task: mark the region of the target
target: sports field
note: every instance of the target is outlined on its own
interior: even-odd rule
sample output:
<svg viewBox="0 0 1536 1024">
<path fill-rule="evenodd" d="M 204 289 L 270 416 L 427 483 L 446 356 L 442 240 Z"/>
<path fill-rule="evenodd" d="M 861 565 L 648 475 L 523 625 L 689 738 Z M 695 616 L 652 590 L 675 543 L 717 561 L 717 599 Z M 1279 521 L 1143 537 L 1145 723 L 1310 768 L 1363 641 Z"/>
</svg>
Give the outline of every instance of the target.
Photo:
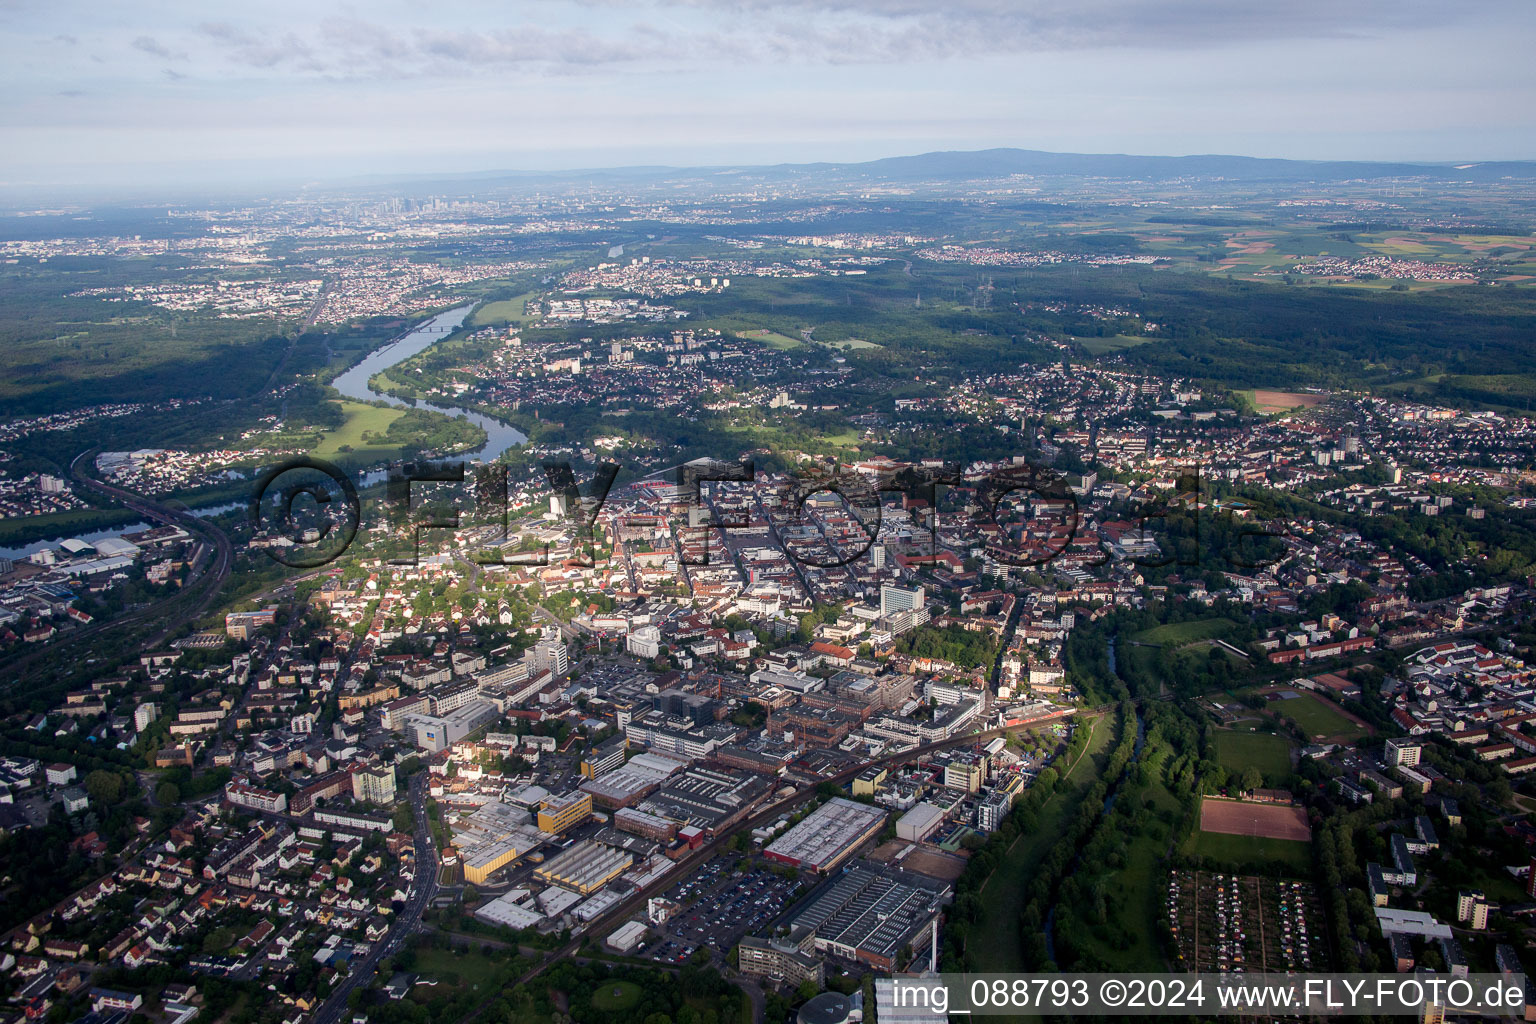
<svg viewBox="0 0 1536 1024">
<path fill-rule="evenodd" d="M 1312 694 L 1300 693 L 1293 698 L 1270 700 L 1268 709 L 1292 720 L 1312 739 L 1345 742 L 1365 734 L 1365 730 L 1347 717 L 1329 702 Z"/>
<path fill-rule="evenodd" d="M 1304 812 L 1300 807 L 1286 804 L 1260 803 L 1207 797 L 1202 800 L 1200 824 L 1201 831 L 1253 837 L 1305 842 L 1310 841 L 1311 831 Z"/>
<path fill-rule="evenodd" d="M 1071 339 L 1092 355 L 1097 356 L 1111 352 L 1120 351 L 1144 344 L 1154 339 L 1145 336 L 1116 335 L 1108 337 L 1075 337 Z"/>
<path fill-rule="evenodd" d="M 1278 780 L 1291 772 L 1290 752 L 1291 744 L 1283 737 L 1275 734 L 1230 730 L 1216 730 L 1211 734 L 1217 761 L 1226 770 L 1240 772 L 1250 766 L 1257 768 L 1269 781 Z"/>
<path fill-rule="evenodd" d="M 1273 839 L 1212 832 L 1198 832 L 1186 848 L 1187 852 L 1208 858 L 1213 861 L 1232 866 L 1257 866 L 1267 863 L 1277 864 L 1298 872 L 1307 871 L 1311 865 L 1311 848 L 1308 842 Z"/>
</svg>

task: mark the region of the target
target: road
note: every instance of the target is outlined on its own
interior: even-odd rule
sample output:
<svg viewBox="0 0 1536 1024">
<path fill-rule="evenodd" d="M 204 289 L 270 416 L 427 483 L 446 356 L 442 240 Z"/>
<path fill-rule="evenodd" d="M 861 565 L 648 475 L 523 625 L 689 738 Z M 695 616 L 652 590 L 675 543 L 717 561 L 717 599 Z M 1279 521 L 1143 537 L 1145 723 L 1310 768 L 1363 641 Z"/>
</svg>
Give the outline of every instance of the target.
<svg viewBox="0 0 1536 1024">
<path fill-rule="evenodd" d="M 301 337 L 317 320 L 324 306 L 330 286 L 330 282 L 322 282 L 321 289 L 302 323 L 296 328 L 284 351 L 261 389 L 264 393 L 274 391 Z M 283 406 L 283 416 L 287 414 L 286 397 Z"/>
<path fill-rule="evenodd" d="M 131 633 L 134 628 L 148 623 L 160 627 L 140 640 L 142 648 L 154 648 L 177 630 L 206 612 L 229 576 L 233 562 L 233 544 L 221 528 L 190 513 L 95 479 L 79 465 L 94 449 L 79 454 L 70 464 L 70 475 L 78 485 L 110 497 L 151 522 L 181 527 L 212 549 L 212 559 L 200 554 L 191 570 L 191 577 L 178 593 L 116 619 L 74 630 L 59 640 L 27 652 L 0 667 L 0 678 L 9 683 L 25 681 L 38 666 L 70 665 L 82 660 L 86 652 L 120 642 L 119 635 Z"/>
<path fill-rule="evenodd" d="M 564 622 L 541 605 L 534 604 L 532 608 L 532 616 L 535 620 L 545 624 L 557 626 L 563 641 L 567 643 L 574 642 L 582 636 L 582 632 L 572 625 Z"/>
<path fill-rule="evenodd" d="M 409 800 L 415 819 L 414 839 L 416 874 L 414 893 L 402 911 L 397 915 L 385 937 L 362 959 L 351 964 L 347 975 L 315 1013 L 314 1024 L 337 1024 L 348 1009 L 348 998 L 354 990 L 371 982 L 380 961 L 394 954 L 410 936 L 421 930 L 423 913 L 437 891 L 438 860 L 426 807 L 426 788 L 430 773 L 424 770 L 412 776 L 409 786 Z"/>
<path fill-rule="evenodd" d="M 1003 662 L 1008 652 L 1010 644 L 1022 615 L 1025 603 L 1017 592 L 1013 592 L 1014 603 L 1004 629 L 998 640 L 998 649 L 989 674 L 989 680 L 992 694 L 996 694 L 1000 686 Z"/>
</svg>

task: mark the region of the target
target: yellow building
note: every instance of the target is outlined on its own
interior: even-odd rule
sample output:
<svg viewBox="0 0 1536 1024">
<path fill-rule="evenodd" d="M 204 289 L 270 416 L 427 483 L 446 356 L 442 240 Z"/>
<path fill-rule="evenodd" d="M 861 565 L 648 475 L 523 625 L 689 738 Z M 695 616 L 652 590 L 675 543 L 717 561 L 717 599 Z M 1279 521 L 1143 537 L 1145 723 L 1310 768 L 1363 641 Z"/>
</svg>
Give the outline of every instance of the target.
<svg viewBox="0 0 1536 1024">
<path fill-rule="evenodd" d="M 944 785 L 949 788 L 975 793 L 979 791 L 984 777 L 984 768 L 980 762 L 953 761 L 946 765 L 944 775 Z"/>
<path fill-rule="evenodd" d="M 465 854 L 463 861 L 463 871 L 465 882 L 472 884 L 482 884 L 499 869 L 516 860 L 526 849 L 526 843 L 520 843 L 511 839 L 483 843 Z"/>
<path fill-rule="evenodd" d="M 346 710 L 355 708 L 364 709 L 400 697 L 400 688 L 398 684 L 387 684 L 364 692 L 343 694 L 338 699 L 339 709 Z"/>
<path fill-rule="evenodd" d="M 537 816 L 537 825 L 541 831 L 557 834 L 588 819 L 592 812 L 593 806 L 591 794 L 583 791 L 577 791 L 552 798 L 542 804 Z"/>
<path fill-rule="evenodd" d="M 535 869 L 534 877 L 541 881 L 551 883 L 585 896 L 597 891 L 622 874 L 634 863 L 631 853 L 590 841 L 577 844 Z"/>
<path fill-rule="evenodd" d="M 867 769 L 859 774 L 852 783 L 852 796 L 875 796 L 879 786 L 888 777 L 888 769 L 881 767 Z"/>
</svg>

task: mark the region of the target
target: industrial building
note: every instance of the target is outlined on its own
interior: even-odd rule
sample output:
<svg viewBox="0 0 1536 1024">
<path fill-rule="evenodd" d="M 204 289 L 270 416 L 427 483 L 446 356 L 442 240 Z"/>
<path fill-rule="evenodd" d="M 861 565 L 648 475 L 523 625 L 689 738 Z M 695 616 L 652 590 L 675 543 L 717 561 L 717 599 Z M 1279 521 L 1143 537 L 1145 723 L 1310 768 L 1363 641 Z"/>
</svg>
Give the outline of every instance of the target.
<svg viewBox="0 0 1536 1024">
<path fill-rule="evenodd" d="M 708 833 L 727 827 L 744 816 L 772 791 L 772 783 L 763 776 L 705 767 L 692 767 L 668 780 L 665 785 L 641 803 L 638 808 L 651 814 L 694 826 Z"/>
<path fill-rule="evenodd" d="M 809 927 L 814 933 L 816 951 L 865 964 L 881 971 L 894 971 L 899 952 L 908 945 L 915 951 L 926 947 L 930 940 L 930 926 L 936 922 L 950 889 L 941 883 L 911 873 L 890 871 L 861 861 L 825 883 L 791 922 L 791 927 Z"/>
<path fill-rule="evenodd" d="M 864 842 L 878 833 L 884 825 L 886 813 L 885 809 L 838 797 L 828 801 L 764 849 L 764 857 L 790 866 L 821 872 L 830 871 L 848 857 Z"/>
<path fill-rule="evenodd" d="M 896 830 L 898 838 L 913 842 L 924 842 L 938 830 L 944 821 L 944 813 L 942 809 L 930 803 L 922 802 L 911 808 L 897 821 Z"/>
<path fill-rule="evenodd" d="M 808 927 L 802 926 L 794 929 L 785 937 L 744 936 L 738 946 L 739 968 L 743 974 L 770 978 L 779 982 L 797 986 L 808 980 L 814 982 L 818 987 L 824 983 L 824 966 L 822 958 L 815 952 L 815 933 Z"/>
<path fill-rule="evenodd" d="M 501 868 L 518 860 L 542 845 L 547 837 L 529 824 L 526 812 L 499 802 L 493 802 L 481 808 L 454 830 L 454 841 L 460 850 L 466 881 L 480 885 Z"/>
<path fill-rule="evenodd" d="M 605 808 L 614 809 L 631 806 L 656 790 L 667 778 L 666 774 L 626 765 L 604 774 L 599 778 L 590 778 L 580 784 L 581 791 L 591 794 L 594 804 Z"/>
<path fill-rule="evenodd" d="M 583 895 L 591 894 L 622 874 L 635 860 L 630 853 L 590 841 L 585 841 L 575 845 L 538 867 L 534 873 L 536 878 Z"/>
<path fill-rule="evenodd" d="M 999 829 L 1011 809 L 1013 797 L 1011 792 L 1001 789 L 988 790 L 976 806 L 976 815 L 975 822 L 978 829 L 984 832 L 991 832 Z"/>
<path fill-rule="evenodd" d="M 644 923 L 636 921 L 628 921 L 606 937 L 605 941 L 610 947 L 621 953 L 626 953 L 636 948 L 646 935 L 647 929 Z"/>
<path fill-rule="evenodd" d="M 429 752 L 439 752 L 473 732 L 496 721 L 501 713 L 490 700 L 474 699 L 442 716 L 415 714 L 404 716 L 404 725 L 416 746 Z"/>
<path fill-rule="evenodd" d="M 674 821 L 647 813 L 634 808 L 623 808 L 614 814 L 614 824 L 620 830 L 661 842 L 670 842 L 677 834 L 678 824 Z"/>
<path fill-rule="evenodd" d="M 519 930 L 536 926 L 546 919 L 543 913 L 522 905 L 520 901 L 526 898 L 526 890 L 514 890 L 482 906 L 473 913 L 476 918 L 488 924 Z"/>
<path fill-rule="evenodd" d="M 626 742 L 622 736 L 615 736 L 590 750 L 579 765 L 582 776 L 588 779 L 595 779 L 625 764 Z"/>
<path fill-rule="evenodd" d="M 472 884 L 482 884 L 499 869 L 515 861 L 527 851 L 527 846 L 511 838 L 490 841 L 477 846 L 462 856 L 465 881 Z"/>
<path fill-rule="evenodd" d="M 538 813 L 537 820 L 538 828 L 547 833 L 558 834 L 588 819 L 592 812 L 592 797 L 589 793 L 577 791 L 553 797 L 543 802 Z"/>
</svg>

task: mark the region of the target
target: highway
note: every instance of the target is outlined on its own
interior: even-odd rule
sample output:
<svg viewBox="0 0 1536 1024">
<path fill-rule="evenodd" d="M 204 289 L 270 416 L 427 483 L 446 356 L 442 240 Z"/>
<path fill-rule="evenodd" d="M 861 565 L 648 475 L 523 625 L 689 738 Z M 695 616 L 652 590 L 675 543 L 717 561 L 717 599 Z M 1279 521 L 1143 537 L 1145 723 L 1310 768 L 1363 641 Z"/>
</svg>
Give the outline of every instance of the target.
<svg viewBox="0 0 1536 1024">
<path fill-rule="evenodd" d="M 404 909 L 397 915 L 385 937 L 373 947 L 365 957 L 349 965 L 348 973 L 322 1005 L 315 1011 L 314 1024 L 337 1024 L 348 1009 L 348 998 L 355 989 L 370 982 L 381 960 L 394 954 L 410 936 L 420 930 L 423 913 L 437 891 L 438 860 L 426 807 L 426 790 L 430 772 L 423 770 L 413 775 L 409 784 L 409 800 L 415 819 L 415 880 L 414 891 Z"/>
</svg>

